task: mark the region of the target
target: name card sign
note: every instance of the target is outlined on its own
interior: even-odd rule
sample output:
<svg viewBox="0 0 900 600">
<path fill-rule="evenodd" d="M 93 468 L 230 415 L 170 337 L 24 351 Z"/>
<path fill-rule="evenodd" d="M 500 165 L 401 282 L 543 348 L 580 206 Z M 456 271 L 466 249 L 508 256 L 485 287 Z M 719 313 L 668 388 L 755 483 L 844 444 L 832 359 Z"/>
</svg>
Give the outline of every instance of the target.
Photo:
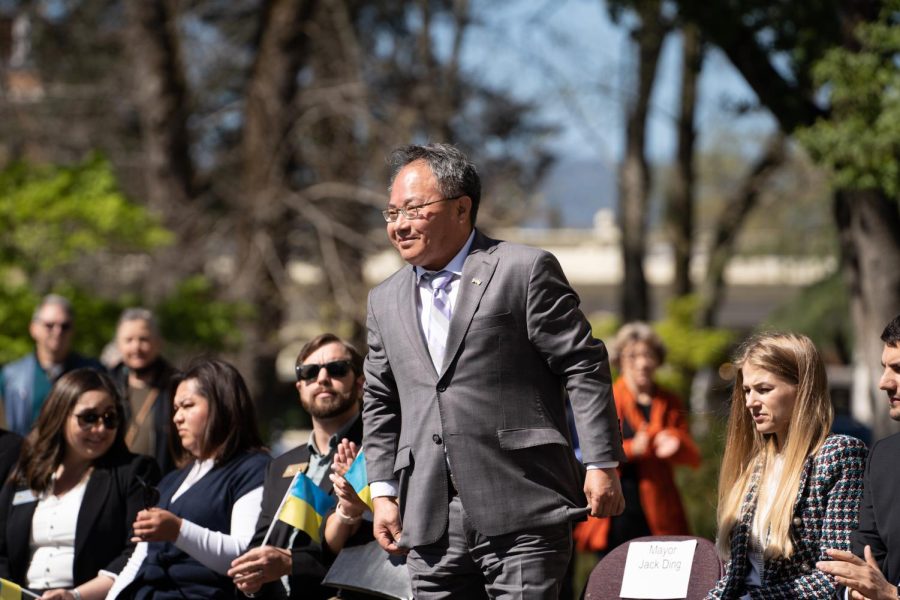
<svg viewBox="0 0 900 600">
<path fill-rule="evenodd" d="M 697 540 L 664 542 L 633 542 L 629 545 L 620 593 L 620 597 L 631 599 L 685 599 L 687 595 L 692 563 Z"/>
</svg>

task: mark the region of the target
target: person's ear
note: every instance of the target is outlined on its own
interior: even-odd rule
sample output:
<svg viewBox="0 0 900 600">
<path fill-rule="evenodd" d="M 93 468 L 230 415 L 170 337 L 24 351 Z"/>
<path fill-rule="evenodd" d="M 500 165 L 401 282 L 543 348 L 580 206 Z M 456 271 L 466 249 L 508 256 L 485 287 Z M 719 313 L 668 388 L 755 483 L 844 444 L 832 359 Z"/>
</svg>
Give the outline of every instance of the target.
<svg viewBox="0 0 900 600">
<path fill-rule="evenodd" d="M 38 336 L 38 327 L 43 326 L 37 320 L 31 320 L 29 326 L 29 333 L 33 340 L 37 342 Z"/>
<path fill-rule="evenodd" d="M 461 222 L 464 219 L 466 215 L 471 215 L 472 201 L 470 197 L 466 195 L 460 197 L 458 202 L 457 209 L 458 216 Z"/>
</svg>

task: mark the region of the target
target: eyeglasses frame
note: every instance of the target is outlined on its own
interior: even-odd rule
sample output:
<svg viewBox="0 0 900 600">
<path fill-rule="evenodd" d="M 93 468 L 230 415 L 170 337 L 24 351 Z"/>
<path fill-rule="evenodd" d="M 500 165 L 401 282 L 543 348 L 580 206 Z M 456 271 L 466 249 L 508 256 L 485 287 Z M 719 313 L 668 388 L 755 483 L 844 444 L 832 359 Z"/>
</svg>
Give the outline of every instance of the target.
<svg viewBox="0 0 900 600">
<path fill-rule="evenodd" d="M 381 213 L 387 223 L 395 223 L 401 215 L 408 220 L 419 218 L 419 210 L 427 206 L 438 203 L 457 200 L 467 195 L 462 194 L 455 197 L 444 198 L 416 205 L 394 208 L 389 208 L 381 211 Z M 390 216 L 391 211 L 396 211 L 396 215 L 392 220 Z"/>
</svg>

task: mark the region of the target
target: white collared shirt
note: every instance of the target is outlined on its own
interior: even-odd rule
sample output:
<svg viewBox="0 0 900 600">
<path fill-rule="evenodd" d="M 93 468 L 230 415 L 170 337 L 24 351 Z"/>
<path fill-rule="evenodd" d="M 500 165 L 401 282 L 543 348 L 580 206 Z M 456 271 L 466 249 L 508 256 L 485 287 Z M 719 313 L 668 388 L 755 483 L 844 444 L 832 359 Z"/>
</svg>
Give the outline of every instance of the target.
<svg viewBox="0 0 900 600">
<path fill-rule="evenodd" d="M 57 496 L 52 493 L 53 485 L 40 498 L 33 514 L 30 544 L 31 558 L 26 576 L 25 587 L 42 590 L 61 588 L 72 588 L 73 582 L 74 549 L 77 520 L 89 477 L 82 479 L 77 485 L 61 496 Z"/>
</svg>

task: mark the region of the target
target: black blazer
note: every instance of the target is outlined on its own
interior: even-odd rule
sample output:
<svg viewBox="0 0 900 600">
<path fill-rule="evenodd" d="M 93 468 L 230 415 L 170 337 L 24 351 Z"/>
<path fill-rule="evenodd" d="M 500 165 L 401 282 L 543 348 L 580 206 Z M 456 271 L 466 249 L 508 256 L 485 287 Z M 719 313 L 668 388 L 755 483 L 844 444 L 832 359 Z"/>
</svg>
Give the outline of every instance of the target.
<svg viewBox="0 0 900 600">
<path fill-rule="evenodd" d="M 306 533 L 298 530 L 292 548 L 292 572 L 289 578 L 293 598 L 316 599 L 332 598 L 335 594 L 334 589 L 321 586 L 321 582 L 335 557 L 319 544 L 312 541 Z M 270 464 L 266 474 L 260 515 L 258 519 L 256 532 L 250 546 L 259 547 L 273 519 L 277 519 L 276 512 L 293 478 L 293 472 L 286 476 L 287 469 L 294 465 L 301 465 L 301 470 L 305 472 L 309 461 L 309 450 L 307 445 L 303 444 L 274 459 Z M 286 548 L 295 529 L 286 523 L 279 521 L 274 525 L 268 544 L 277 547 Z M 351 545 L 373 539 L 370 525 L 364 524 L 346 544 Z M 346 438 L 360 445 L 362 438 L 362 420 L 359 416 L 347 434 Z M 262 593 L 265 598 L 283 597 L 283 587 L 276 582 L 263 587 Z M 332 490 L 332 483 L 327 476 L 319 486 L 330 494 Z"/>
<path fill-rule="evenodd" d="M 4 484 L 11 471 L 12 467 L 17 463 L 22 442 L 22 438 L 18 434 L 4 429 L 0 429 L 0 487 Z"/>
<path fill-rule="evenodd" d="M 900 579 L 900 513 L 897 509 L 897 498 L 900 498 L 900 477 L 897 470 L 897 457 L 900 452 L 900 434 L 894 434 L 875 443 L 870 450 L 864 478 L 863 500 L 860 506 L 858 529 L 851 533 L 851 549 L 859 558 L 864 556 L 864 547 L 870 544 L 873 555 L 889 583 L 897 584 Z"/>
<path fill-rule="evenodd" d="M 79 585 L 94 578 L 101 569 L 117 573 L 124 567 L 135 545 L 130 542 L 133 525 L 137 512 L 145 508 L 143 490 L 137 479 L 137 475 L 153 486 L 160 478 L 159 468 L 152 458 L 133 454 L 128 451 L 112 451 L 95 463 L 93 472 L 88 481 L 77 519 L 73 571 L 74 584 Z M 33 517 L 38 501 L 31 501 L 12 505 L 15 492 L 28 488 L 7 483 L 0 492 L 0 522 L 7 524 L 0 537 L 0 577 L 24 585 L 30 558 L 29 546 Z"/>
</svg>

